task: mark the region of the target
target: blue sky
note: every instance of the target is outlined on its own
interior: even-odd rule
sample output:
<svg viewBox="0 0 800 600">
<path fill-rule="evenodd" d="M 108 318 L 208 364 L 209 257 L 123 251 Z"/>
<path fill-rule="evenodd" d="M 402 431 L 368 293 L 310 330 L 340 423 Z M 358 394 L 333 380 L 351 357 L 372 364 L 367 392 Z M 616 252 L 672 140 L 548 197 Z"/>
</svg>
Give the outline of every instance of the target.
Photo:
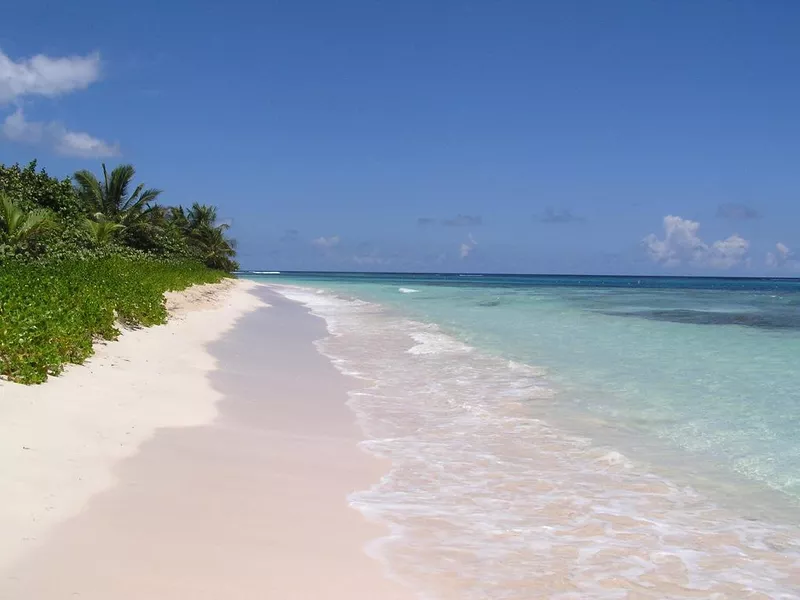
<svg viewBox="0 0 800 600">
<path fill-rule="evenodd" d="M 295 269 L 789 275 L 800 273 L 800 27 L 800 4 L 793 1 L 468 1 L 424 1 L 162 2 L 110 3 L 91 0 L 47 4 L 33 0 L 4 12 L 0 43 L 0 163 L 26 162 L 34 157 L 53 174 L 67 175 L 79 168 L 131 161 L 146 184 L 163 188 L 166 203 L 216 203 L 238 239 L 244 268 Z"/>
</svg>

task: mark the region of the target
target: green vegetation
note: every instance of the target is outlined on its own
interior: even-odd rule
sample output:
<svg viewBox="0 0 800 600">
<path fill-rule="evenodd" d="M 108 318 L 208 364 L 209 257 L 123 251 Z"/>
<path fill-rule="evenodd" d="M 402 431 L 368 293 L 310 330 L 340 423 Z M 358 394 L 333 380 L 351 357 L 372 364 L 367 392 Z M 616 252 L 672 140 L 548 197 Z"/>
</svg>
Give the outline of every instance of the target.
<svg viewBox="0 0 800 600">
<path fill-rule="evenodd" d="M 22 210 L 6 195 L 0 195 L 0 224 L 4 238 L 13 246 L 20 246 L 24 245 L 53 222 L 45 209 L 37 209 L 26 213 Z"/>
<path fill-rule="evenodd" d="M 102 165 L 102 181 L 89 171 L 78 171 L 71 180 L 53 178 L 33 163 L 25 167 L 0 165 L 0 376 L 16 381 L 35 384 L 61 372 L 65 363 L 81 363 L 91 354 L 93 341 L 114 339 L 118 336 L 117 321 L 127 326 L 149 326 L 166 321 L 164 291 L 183 289 L 191 284 L 216 282 L 237 268 L 234 241 L 226 237 L 227 225 L 217 223 L 217 208 L 194 203 L 189 209 L 158 204 L 162 191 L 134 184 L 135 170 L 131 165 L 120 165 L 110 172 Z"/>
</svg>

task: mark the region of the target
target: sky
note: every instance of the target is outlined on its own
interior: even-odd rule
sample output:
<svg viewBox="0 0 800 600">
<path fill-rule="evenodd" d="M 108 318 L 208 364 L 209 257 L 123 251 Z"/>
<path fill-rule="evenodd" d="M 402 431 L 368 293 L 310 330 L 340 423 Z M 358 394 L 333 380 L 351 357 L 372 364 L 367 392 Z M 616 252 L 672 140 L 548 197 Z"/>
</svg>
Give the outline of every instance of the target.
<svg viewBox="0 0 800 600">
<path fill-rule="evenodd" d="M 170 204 L 212 203 L 232 226 L 243 268 L 276 270 L 410 271 L 800 276 L 800 4 L 794 0 L 584 0 L 450 0 L 230 1 L 44 2 L 32 0 L 4 12 L 0 36 L 0 163 L 26 163 L 34 158 L 53 175 L 68 176 L 78 169 L 132 162 L 144 183 L 164 190 L 163 201 Z"/>
</svg>

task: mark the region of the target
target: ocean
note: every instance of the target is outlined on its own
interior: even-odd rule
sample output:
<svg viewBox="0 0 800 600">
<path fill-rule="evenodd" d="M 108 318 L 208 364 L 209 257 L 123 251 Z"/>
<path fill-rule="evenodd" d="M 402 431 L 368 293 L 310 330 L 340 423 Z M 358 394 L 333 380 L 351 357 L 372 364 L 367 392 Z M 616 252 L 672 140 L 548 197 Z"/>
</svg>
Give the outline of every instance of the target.
<svg viewBox="0 0 800 600">
<path fill-rule="evenodd" d="M 276 273 L 244 276 L 284 286 L 281 293 L 301 302 L 326 321 L 331 335 L 317 344 L 341 371 L 360 380 L 349 401 L 365 433 L 364 450 L 392 460 L 392 469 L 378 485 L 350 496 L 351 504 L 391 528 L 392 535 L 376 542 L 370 551 L 423 598 L 513 599 L 541 598 L 800 598 L 800 280 L 621 277 Z"/>
</svg>

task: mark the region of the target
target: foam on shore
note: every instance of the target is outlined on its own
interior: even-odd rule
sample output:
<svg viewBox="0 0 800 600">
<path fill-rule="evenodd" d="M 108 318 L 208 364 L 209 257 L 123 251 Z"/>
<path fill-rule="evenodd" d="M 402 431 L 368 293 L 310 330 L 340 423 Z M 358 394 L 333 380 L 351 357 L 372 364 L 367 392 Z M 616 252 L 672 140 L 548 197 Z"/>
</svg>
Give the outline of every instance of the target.
<svg viewBox="0 0 800 600">
<path fill-rule="evenodd" d="M 283 286 L 277 289 L 326 319 L 331 336 L 317 345 L 344 372 L 361 378 L 364 388 L 352 392 L 350 402 L 367 436 L 363 449 L 392 461 L 392 470 L 379 485 L 351 496 L 352 505 L 389 525 L 393 534 L 371 548 L 398 575 L 432 598 L 622 598 L 634 593 L 643 598 L 795 598 L 800 590 L 800 531 L 793 526 L 753 520 L 718 505 L 698 491 L 651 471 L 643 462 L 541 419 L 554 394 L 541 369 L 484 354 L 443 333 L 436 326 L 406 319 L 377 305 L 298 287 Z"/>
</svg>

